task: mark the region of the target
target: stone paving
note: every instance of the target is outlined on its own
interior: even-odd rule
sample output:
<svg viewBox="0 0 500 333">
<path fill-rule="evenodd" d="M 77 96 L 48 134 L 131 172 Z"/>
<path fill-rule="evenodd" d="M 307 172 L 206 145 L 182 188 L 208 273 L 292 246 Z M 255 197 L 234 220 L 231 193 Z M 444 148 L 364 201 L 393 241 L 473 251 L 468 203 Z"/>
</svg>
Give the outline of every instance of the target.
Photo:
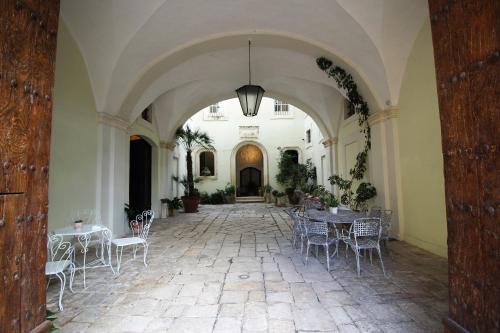
<svg viewBox="0 0 500 333">
<path fill-rule="evenodd" d="M 390 242 L 390 256 L 384 256 L 388 278 L 383 277 L 378 260 L 362 260 L 361 279 L 356 276 L 354 255 L 346 262 L 343 251 L 334 259 L 331 273 L 327 272 L 321 250 L 319 262 L 313 255 L 306 267 L 301 252 L 291 246 L 290 222 L 283 209 L 260 204 L 237 204 L 217 206 L 202 206 L 198 214 L 181 214 L 177 217 L 154 221 L 150 237 L 149 267 L 144 267 L 140 256 L 134 260 L 130 251 L 124 251 L 121 274 L 115 277 L 106 267 L 87 271 L 87 288 L 83 290 L 82 277 L 76 274 L 73 295 L 67 288 L 63 301 L 65 309 L 58 314 L 57 325 L 61 328 L 60 332 L 194 332 L 198 333 L 243 332 L 441 332 L 441 320 L 447 313 L 447 261 L 403 242 Z M 48 292 L 48 308 L 56 311 L 58 283 L 51 283 Z"/>
</svg>

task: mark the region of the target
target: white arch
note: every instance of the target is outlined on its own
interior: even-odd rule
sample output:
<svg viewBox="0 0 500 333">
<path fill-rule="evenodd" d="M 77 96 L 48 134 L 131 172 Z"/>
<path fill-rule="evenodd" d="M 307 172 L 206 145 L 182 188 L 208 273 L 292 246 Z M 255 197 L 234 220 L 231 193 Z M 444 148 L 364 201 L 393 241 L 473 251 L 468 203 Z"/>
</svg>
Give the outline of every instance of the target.
<svg viewBox="0 0 500 333">
<path fill-rule="evenodd" d="M 260 142 L 253 140 L 244 140 L 246 141 L 239 142 L 233 149 L 231 153 L 230 162 L 230 173 L 231 171 L 230 180 L 232 185 L 237 186 L 236 177 L 236 156 L 239 149 L 246 145 L 253 145 L 260 149 L 263 157 L 263 185 L 267 185 L 269 182 L 269 167 L 268 154 L 266 149 Z"/>
</svg>

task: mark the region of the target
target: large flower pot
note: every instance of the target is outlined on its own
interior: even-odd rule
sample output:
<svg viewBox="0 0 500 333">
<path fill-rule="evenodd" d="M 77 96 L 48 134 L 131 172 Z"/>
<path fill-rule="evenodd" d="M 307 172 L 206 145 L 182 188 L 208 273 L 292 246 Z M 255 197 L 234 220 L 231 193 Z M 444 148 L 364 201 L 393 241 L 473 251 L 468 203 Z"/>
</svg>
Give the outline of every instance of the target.
<svg viewBox="0 0 500 333">
<path fill-rule="evenodd" d="M 182 196 L 181 198 L 183 202 L 184 210 L 185 213 L 195 213 L 198 211 L 199 197 L 195 196 Z"/>
</svg>

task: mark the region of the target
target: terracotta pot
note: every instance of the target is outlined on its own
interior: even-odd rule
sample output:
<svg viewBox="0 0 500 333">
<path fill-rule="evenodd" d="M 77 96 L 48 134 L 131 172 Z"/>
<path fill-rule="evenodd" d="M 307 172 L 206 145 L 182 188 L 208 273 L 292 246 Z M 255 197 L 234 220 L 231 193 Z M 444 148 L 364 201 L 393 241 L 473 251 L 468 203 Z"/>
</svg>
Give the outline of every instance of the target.
<svg viewBox="0 0 500 333">
<path fill-rule="evenodd" d="M 183 201 L 184 211 L 186 213 L 195 213 L 198 211 L 199 199 L 200 201 L 199 197 L 195 196 L 185 196 L 181 197 L 182 201 Z"/>
<path fill-rule="evenodd" d="M 169 217 L 173 217 L 176 216 L 177 210 L 178 209 L 168 208 L 168 215 Z"/>
</svg>

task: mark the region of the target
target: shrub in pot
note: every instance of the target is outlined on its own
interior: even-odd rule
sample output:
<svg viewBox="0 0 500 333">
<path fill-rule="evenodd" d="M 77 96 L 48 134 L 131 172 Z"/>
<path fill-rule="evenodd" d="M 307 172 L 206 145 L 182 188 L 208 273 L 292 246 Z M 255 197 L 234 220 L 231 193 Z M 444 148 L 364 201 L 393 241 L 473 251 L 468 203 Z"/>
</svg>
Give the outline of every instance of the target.
<svg viewBox="0 0 500 333">
<path fill-rule="evenodd" d="M 277 192 L 276 196 L 275 194 L 276 200 L 276 205 L 280 207 L 286 206 L 287 200 L 287 198 L 286 193 L 282 192 Z"/>
<path fill-rule="evenodd" d="M 322 202 L 325 207 L 328 207 L 329 211 L 333 214 L 337 214 L 338 212 L 338 208 L 339 202 L 337 198 L 336 198 L 334 194 L 327 192 L 321 199 Z"/>
<path fill-rule="evenodd" d="M 167 199 L 165 200 L 167 204 L 168 208 L 168 216 L 171 217 L 175 216 L 177 212 L 177 210 L 183 207 L 183 204 L 179 197 L 175 197 L 172 199 Z"/>
<path fill-rule="evenodd" d="M 266 203 L 272 203 L 272 187 L 270 185 L 267 185 L 263 186 L 264 195 L 264 199 Z"/>
<path fill-rule="evenodd" d="M 208 134 L 199 130 L 191 130 L 189 126 L 184 127 L 186 128 L 179 127 L 176 132 L 176 141 L 183 146 L 186 152 L 186 164 L 187 172 L 185 188 L 185 194 L 182 198 L 185 213 L 192 213 L 197 212 L 200 194 L 194 187 L 195 182 L 193 174 L 193 165 L 192 154 L 195 149 L 202 148 L 208 150 L 214 150 L 211 139 Z"/>
<path fill-rule="evenodd" d="M 224 202 L 228 204 L 233 204 L 235 203 L 235 199 L 236 187 L 233 185 L 229 183 L 228 183 L 225 188 L 224 191 Z"/>
</svg>

